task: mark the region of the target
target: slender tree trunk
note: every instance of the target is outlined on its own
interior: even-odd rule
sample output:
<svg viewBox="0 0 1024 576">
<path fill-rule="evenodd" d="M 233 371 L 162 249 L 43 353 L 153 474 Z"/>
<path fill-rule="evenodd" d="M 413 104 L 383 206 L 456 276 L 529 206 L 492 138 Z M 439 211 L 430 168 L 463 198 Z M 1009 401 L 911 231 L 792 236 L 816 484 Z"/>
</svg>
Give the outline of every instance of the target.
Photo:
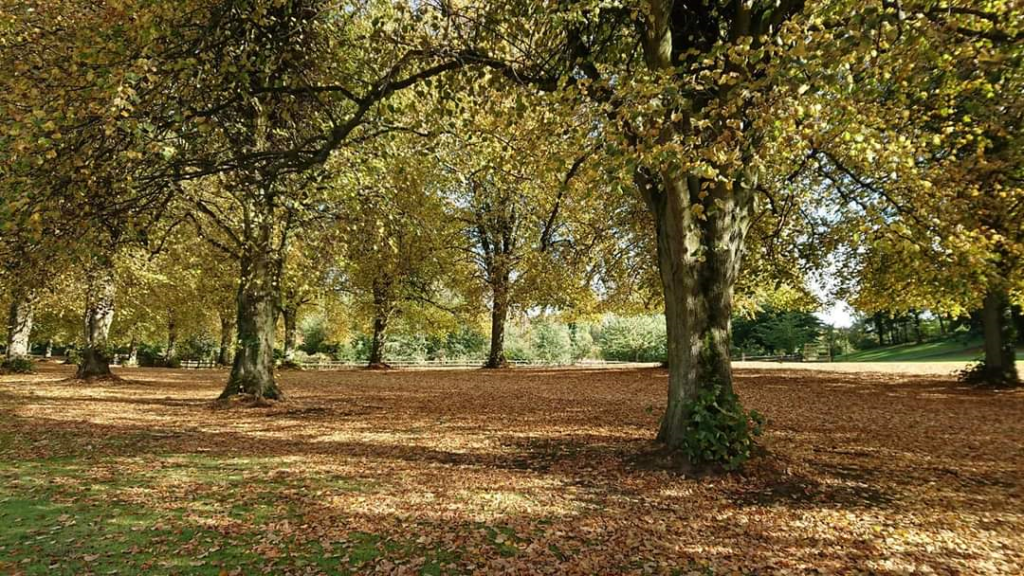
<svg viewBox="0 0 1024 576">
<path fill-rule="evenodd" d="M 920 315 L 920 312 L 916 310 L 912 311 L 915 334 L 915 340 L 917 344 L 922 344 L 924 341 L 924 337 Z"/>
<path fill-rule="evenodd" d="M 282 308 L 282 313 L 284 324 L 284 348 L 283 352 L 284 360 L 290 362 L 294 362 L 297 338 L 297 318 L 298 310 L 297 306 L 291 305 Z"/>
<path fill-rule="evenodd" d="M 985 296 L 982 315 L 984 338 L 984 380 L 989 383 L 999 385 L 1019 385 L 1019 378 L 1015 363 L 1015 340 L 1009 298 L 1004 290 L 992 289 Z"/>
<path fill-rule="evenodd" d="M 270 238 L 271 222 L 266 222 L 259 232 L 261 236 L 240 259 L 240 280 L 237 293 L 236 344 L 234 361 L 227 385 L 221 395 L 222 399 L 237 395 L 250 395 L 257 399 L 281 399 L 282 394 L 275 381 L 273 372 L 274 362 L 273 356 L 277 311 L 279 268 L 273 260 Z"/>
<path fill-rule="evenodd" d="M 721 184 L 713 186 L 709 199 L 716 208 L 700 217 L 692 207 L 701 202 L 701 181 L 697 177 L 676 178 L 668 172 L 661 174 L 662 187 L 653 194 L 650 189 L 656 183 L 642 179 L 642 185 L 649 188 L 645 198 L 655 217 L 657 230 L 659 269 L 665 296 L 669 379 L 668 404 L 657 439 L 671 447 L 681 446 L 690 423 L 687 405 L 703 390 L 718 385 L 725 394 L 732 393 L 731 348 L 730 340 L 733 290 L 739 270 L 746 233 L 749 227 L 753 203 L 752 193 L 737 180 L 731 187 Z"/>
<path fill-rule="evenodd" d="M 509 366 L 504 351 L 504 345 L 509 305 L 509 295 L 508 290 L 509 276 L 506 272 L 495 276 L 492 280 L 492 301 L 490 347 L 486 368 L 503 368 Z"/>
<path fill-rule="evenodd" d="M 175 362 L 177 358 L 177 348 L 178 332 L 176 320 L 170 313 L 168 323 L 168 336 L 167 347 L 165 352 L 164 361 L 167 366 L 172 366 Z"/>
<path fill-rule="evenodd" d="M 392 302 L 391 289 L 391 281 L 387 278 L 377 278 L 374 283 L 373 291 L 375 318 L 374 316 L 373 334 L 368 365 L 369 368 L 386 368 L 385 357 L 385 349 L 387 342 L 387 332 L 394 307 Z"/>
<path fill-rule="evenodd" d="M 221 331 L 220 332 L 220 343 L 218 357 L 218 364 L 222 366 L 228 366 L 231 362 L 231 347 L 234 328 L 234 322 L 231 315 L 222 312 L 220 316 Z"/>
<path fill-rule="evenodd" d="M 939 324 L 940 336 L 945 337 L 947 332 L 946 329 L 944 317 L 942 314 L 937 315 Z"/>
<path fill-rule="evenodd" d="M 880 313 L 875 313 L 873 319 L 877 336 L 879 342 L 879 346 L 885 346 L 885 327 Z"/>
<path fill-rule="evenodd" d="M 134 367 L 138 367 L 138 340 L 137 336 L 133 333 L 129 346 L 128 356 L 125 362 L 126 366 Z"/>
<path fill-rule="evenodd" d="M 109 331 L 114 317 L 116 285 L 113 265 L 109 258 L 103 258 L 97 262 L 90 273 L 87 287 L 86 310 L 84 317 L 84 329 L 85 343 L 77 373 L 77 378 L 84 379 L 111 376 L 108 342 Z"/>
<path fill-rule="evenodd" d="M 388 319 L 382 315 L 378 315 L 374 320 L 374 331 L 372 339 L 368 365 L 372 368 L 385 366 L 384 359 L 384 351 L 387 341 L 387 337 Z"/>
<path fill-rule="evenodd" d="M 7 358 L 27 357 L 30 353 L 30 337 L 33 325 L 34 305 L 31 293 L 23 292 L 17 292 L 12 300 L 9 311 L 7 327 Z"/>
<path fill-rule="evenodd" d="M 52 338 L 46 341 L 45 349 L 44 354 L 44 358 L 48 360 L 48 359 L 52 358 L 53 348 L 53 342 Z"/>
</svg>

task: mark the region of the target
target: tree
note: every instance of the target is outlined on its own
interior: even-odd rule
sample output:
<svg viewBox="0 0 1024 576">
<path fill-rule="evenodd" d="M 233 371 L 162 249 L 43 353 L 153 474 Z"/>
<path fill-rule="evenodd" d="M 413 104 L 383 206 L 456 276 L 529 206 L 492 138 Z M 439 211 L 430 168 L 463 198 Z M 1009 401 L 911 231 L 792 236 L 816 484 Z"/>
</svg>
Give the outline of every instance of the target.
<svg viewBox="0 0 1024 576">
<path fill-rule="evenodd" d="M 979 5 L 963 2 L 913 2 L 901 6 L 891 27 L 876 34 L 881 43 L 869 66 L 857 71 L 858 88 L 843 105 L 830 107 L 826 123 L 832 126 L 857 126 L 856 130 L 823 129 L 812 157 L 821 180 L 829 186 L 850 225 L 844 229 L 861 247 L 850 253 L 855 264 L 859 306 L 867 310 L 889 309 L 907 311 L 922 308 L 955 315 L 981 308 L 985 334 L 985 360 L 973 376 L 989 384 L 1017 384 L 1011 304 L 1020 290 L 1021 218 L 1021 122 L 1024 115 L 1021 12 L 1012 2 L 996 2 Z"/>
<path fill-rule="evenodd" d="M 356 180 L 359 191 L 353 200 L 354 208 L 342 222 L 345 250 L 342 256 L 343 289 L 356 295 L 373 325 L 368 365 L 373 368 L 386 366 L 385 354 L 389 330 L 397 316 L 407 315 L 419 306 L 441 309 L 445 314 L 459 314 L 458 296 L 449 287 L 450 280 L 459 277 L 456 255 L 460 230 L 446 217 L 440 174 L 433 165 L 426 163 L 409 148 L 398 147 L 391 153 L 381 148 L 380 155 L 363 163 Z"/>
<path fill-rule="evenodd" d="M 600 253 L 598 240 L 608 229 L 601 215 L 605 208 L 589 187 L 597 183 L 590 161 L 598 148 L 588 133 L 592 127 L 585 114 L 579 114 L 568 124 L 550 109 L 561 105 L 558 101 L 517 91 L 473 106 L 473 124 L 446 135 L 441 157 L 452 176 L 454 217 L 464 223 L 468 245 L 465 250 L 479 270 L 477 277 L 489 301 L 490 345 L 486 368 L 501 368 L 507 365 L 504 350 L 506 324 L 512 307 L 542 305 L 581 306 L 590 290 L 588 267 Z"/>
<path fill-rule="evenodd" d="M 549 70 L 538 59 L 539 70 L 524 71 L 522 76 L 554 75 L 555 83 L 600 103 L 606 115 L 610 151 L 625 155 L 635 188 L 652 214 L 668 333 L 669 384 L 668 405 L 658 438 L 672 448 L 683 445 L 689 426 L 688 407 L 703 389 L 716 388 L 731 399 L 730 332 L 734 288 L 738 277 L 747 234 L 755 213 L 757 193 L 788 166 L 799 148 L 793 145 L 796 101 L 801 93 L 791 74 L 808 35 L 815 31 L 801 1 L 734 3 L 656 1 L 604 10 L 596 3 L 581 3 L 551 9 L 550 27 L 540 27 L 546 46 L 560 51 L 559 69 Z"/>
<path fill-rule="evenodd" d="M 738 348 L 755 352 L 768 351 L 784 354 L 791 354 L 800 352 L 803 346 L 818 339 L 823 333 L 823 324 L 813 313 L 797 310 L 778 310 L 771 307 L 766 307 L 751 318 L 739 317 L 735 320 L 734 341 Z"/>
<path fill-rule="evenodd" d="M 326 0 L 188 1 L 130 1 L 116 7 L 64 3 L 66 11 L 30 0 L 20 5 L 10 42 L 5 39 L 0 61 L 17 72 L 5 78 L 4 111 L 13 111 L 5 125 L 16 154 L 5 157 L 5 169 L 18 176 L 14 205 L 28 205 L 43 189 L 54 201 L 81 200 L 92 209 L 79 215 L 94 221 L 125 213 L 163 215 L 171 204 L 191 215 L 204 237 L 238 258 L 240 277 L 237 301 L 238 351 L 224 396 L 242 393 L 265 399 L 281 396 L 272 374 L 272 354 L 281 265 L 289 239 L 310 215 L 333 205 L 317 195 L 315 168 L 327 162 L 335 150 L 368 141 L 392 130 L 393 95 L 464 65 L 446 42 L 461 33 L 441 26 L 449 16 L 433 7 L 374 1 L 337 4 Z M 51 168 L 58 186 L 42 185 L 43 159 L 57 160 Z"/>
</svg>

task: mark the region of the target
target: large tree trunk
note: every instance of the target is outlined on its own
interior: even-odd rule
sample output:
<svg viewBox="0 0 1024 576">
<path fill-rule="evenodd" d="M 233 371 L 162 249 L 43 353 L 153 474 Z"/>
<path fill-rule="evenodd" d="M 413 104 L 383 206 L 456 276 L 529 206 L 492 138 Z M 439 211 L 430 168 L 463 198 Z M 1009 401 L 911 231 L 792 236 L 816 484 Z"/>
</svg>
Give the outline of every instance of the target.
<svg viewBox="0 0 1024 576">
<path fill-rule="evenodd" d="M 34 307 L 31 293 L 19 292 L 14 295 L 10 306 L 7 327 L 7 358 L 27 357 L 30 353 L 30 339 L 33 323 Z"/>
<path fill-rule="evenodd" d="M 222 312 L 220 316 L 220 323 L 221 327 L 220 336 L 220 343 L 218 357 L 218 364 L 225 367 L 231 363 L 231 347 L 234 328 L 234 321 L 231 315 Z"/>
<path fill-rule="evenodd" d="M 1019 378 L 1015 363 L 1015 341 L 1011 309 L 1007 292 L 999 289 L 991 289 L 984 298 L 982 318 L 984 338 L 984 350 L 983 379 L 989 383 L 999 385 L 1019 385 Z"/>
<path fill-rule="evenodd" d="M 645 198 L 656 220 L 660 274 L 664 291 L 668 342 L 669 387 L 667 408 L 657 439 L 671 447 L 680 447 L 690 423 L 687 406 L 704 390 L 719 386 L 723 394 L 732 394 L 732 381 L 730 341 L 733 290 L 739 270 L 746 233 L 749 227 L 753 203 L 752 193 L 738 180 L 731 186 L 719 183 L 710 188 L 708 199 L 701 198 L 701 181 L 695 177 L 676 178 L 669 172 L 661 174 L 661 186 L 650 180 L 644 180 Z M 703 218 L 692 206 L 705 202 L 715 208 L 703 211 Z"/>
<path fill-rule="evenodd" d="M 234 361 L 228 383 L 221 395 L 222 399 L 237 395 L 249 395 L 257 399 L 280 399 L 282 394 L 274 379 L 274 360 L 273 356 L 277 314 L 279 267 L 273 262 L 270 240 L 269 221 L 261 239 L 240 259 L 240 280 L 237 293 L 236 346 Z"/>
<path fill-rule="evenodd" d="M 297 340 L 297 322 L 298 306 L 290 305 L 282 308 L 282 313 L 284 324 L 284 343 L 283 356 L 285 361 L 293 362 L 295 357 L 296 344 Z"/>
<path fill-rule="evenodd" d="M 82 379 L 111 376 L 108 342 L 109 331 L 114 317 L 115 296 L 116 290 L 114 267 L 108 259 L 102 259 L 90 272 L 87 290 L 86 311 L 84 317 L 85 344 L 76 377 Z"/>
<path fill-rule="evenodd" d="M 507 273 L 497 275 L 492 281 L 492 299 L 490 347 L 486 368 L 506 368 L 508 364 L 504 351 L 504 344 L 509 305 L 509 295 L 508 291 L 509 277 Z"/>
</svg>

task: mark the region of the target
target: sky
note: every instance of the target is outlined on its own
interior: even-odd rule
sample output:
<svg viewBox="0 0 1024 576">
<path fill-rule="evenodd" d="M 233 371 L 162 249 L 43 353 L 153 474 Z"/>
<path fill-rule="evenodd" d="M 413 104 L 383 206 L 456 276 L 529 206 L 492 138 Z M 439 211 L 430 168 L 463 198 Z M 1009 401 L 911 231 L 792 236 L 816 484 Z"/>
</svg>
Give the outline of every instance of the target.
<svg viewBox="0 0 1024 576">
<path fill-rule="evenodd" d="M 824 322 L 838 328 L 844 328 L 849 327 L 853 324 L 852 309 L 847 302 L 840 300 L 830 304 L 826 303 L 825 309 L 815 314 Z"/>
<path fill-rule="evenodd" d="M 807 279 L 807 286 L 810 290 L 822 303 L 822 311 L 815 313 L 823 322 L 834 327 L 841 328 L 851 327 L 853 320 L 853 309 L 846 301 L 836 297 L 836 275 L 834 270 L 826 270 L 817 274 L 810 275 Z"/>
</svg>

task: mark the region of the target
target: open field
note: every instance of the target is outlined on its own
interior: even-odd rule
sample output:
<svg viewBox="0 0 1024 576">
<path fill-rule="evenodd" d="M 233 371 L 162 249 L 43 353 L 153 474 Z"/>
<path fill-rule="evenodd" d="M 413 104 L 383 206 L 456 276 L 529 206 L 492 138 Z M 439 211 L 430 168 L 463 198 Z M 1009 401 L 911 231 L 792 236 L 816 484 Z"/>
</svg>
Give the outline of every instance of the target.
<svg viewBox="0 0 1024 576">
<path fill-rule="evenodd" d="M 836 361 L 847 362 L 900 362 L 909 363 L 914 362 L 935 363 L 950 362 L 964 364 L 976 362 L 984 356 L 981 339 L 965 340 L 958 338 L 951 338 L 946 340 L 938 340 L 919 344 L 911 343 L 867 349 L 838 357 Z M 1017 360 L 1024 360 L 1024 349 L 1017 348 Z"/>
<path fill-rule="evenodd" d="M 911 376 L 940 376 L 952 378 L 957 372 L 973 364 L 969 362 L 947 361 L 904 361 L 882 361 L 874 362 L 860 361 L 856 362 L 836 361 L 831 363 L 822 362 L 733 362 L 734 366 L 739 369 L 750 370 L 790 370 L 824 372 L 851 374 L 899 374 Z M 1018 362 L 1018 368 L 1024 372 L 1024 362 Z"/>
<path fill-rule="evenodd" d="M 695 479 L 651 466 L 652 434 L 665 401 L 666 373 L 659 369 L 341 372 L 283 373 L 287 401 L 261 408 L 214 405 L 226 373 L 218 371 L 121 370 L 124 381 L 88 384 L 66 381 L 70 368 L 43 366 L 38 375 L 0 377 L 0 571 L 15 574 L 418 574 L 730 574 L 735 573 L 1020 574 L 1024 566 L 1024 394 L 960 389 L 950 377 L 740 368 L 738 389 L 747 405 L 769 416 L 766 453 L 741 474 Z"/>
</svg>

